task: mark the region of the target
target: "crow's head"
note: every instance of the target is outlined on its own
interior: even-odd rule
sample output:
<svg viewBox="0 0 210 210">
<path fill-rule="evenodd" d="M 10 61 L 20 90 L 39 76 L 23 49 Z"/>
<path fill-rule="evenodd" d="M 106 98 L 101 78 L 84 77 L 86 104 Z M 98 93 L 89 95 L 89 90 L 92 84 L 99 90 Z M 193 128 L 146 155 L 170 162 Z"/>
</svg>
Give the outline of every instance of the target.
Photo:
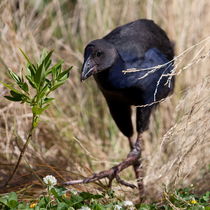
<svg viewBox="0 0 210 210">
<path fill-rule="evenodd" d="M 117 52 L 113 45 L 102 39 L 98 39 L 100 40 L 95 40 L 91 42 L 86 46 L 84 54 L 84 62 L 82 67 L 81 80 L 85 80 L 86 79 L 92 75 L 109 68 L 113 65 L 117 56 Z"/>
</svg>

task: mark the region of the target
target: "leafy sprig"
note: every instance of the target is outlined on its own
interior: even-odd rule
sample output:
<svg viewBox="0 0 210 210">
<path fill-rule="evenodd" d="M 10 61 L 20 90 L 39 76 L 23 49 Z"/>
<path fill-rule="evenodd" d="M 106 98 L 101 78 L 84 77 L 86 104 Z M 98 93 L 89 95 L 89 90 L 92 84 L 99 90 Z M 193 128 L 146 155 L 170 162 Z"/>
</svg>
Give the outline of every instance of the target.
<svg viewBox="0 0 210 210">
<path fill-rule="evenodd" d="M 51 57 L 53 51 L 48 52 L 45 50 L 42 52 L 40 60 L 35 64 L 31 61 L 27 55 L 21 50 L 21 51 L 27 62 L 26 70 L 27 70 L 25 77 L 21 77 L 17 74 L 11 70 L 8 71 L 9 75 L 15 83 L 10 84 L 2 83 L 6 88 L 10 89 L 10 95 L 4 97 L 9 100 L 29 104 L 32 108 L 32 113 L 39 116 L 44 111 L 47 109 L 50 103 L 55 98 L 49 97 L 49 94 L 59 87 L 64 84 L 64 82 L 68 79 L 70 70 L 73 68 L 71 67 L 65 70 L 62 69 L 63 62 L 61 61 L 51 67 L 50 66 L 52 62 Z"/>
<path fill-rule="evenodd" d="M 51 58 L 53 51 L 48 52 L 45 50 L 42 51 L 40 58 L 37 63 L 33 63 L 25 53 L 20 49 L 21 52 L 25 58 L 27 62 L 26 67 L 26 73 L 20 76 L 11 70 L 7 71 L 9 75 L 13 81 L 13 83 L 9 83 L 0 82 L 3 85 L 10 90 L 10 95 L 5 96 L 8 100 L 16 102 L 25 103 L 30 105 L 33 116 L 30 130 L 29 130 L 27 138 L 19 157 L 16 165 L 11 175 L 8 179 L 5 185 L 7 185 L 14 175 L 18 167 L 29 142 L 32 137 L 33 130 L 38 126 L 39 119 L 41 114 L 48 108 L 50 103 L 55 99 L 49 96 L 52 92 L 65 83 L 69 76 L 69 72 L 73 68 L 71 67 L 65 70 L 62 69 L 63 61 L 60 61 L 54 65 L 50 65 L 52 64 Z"/>
</svg>

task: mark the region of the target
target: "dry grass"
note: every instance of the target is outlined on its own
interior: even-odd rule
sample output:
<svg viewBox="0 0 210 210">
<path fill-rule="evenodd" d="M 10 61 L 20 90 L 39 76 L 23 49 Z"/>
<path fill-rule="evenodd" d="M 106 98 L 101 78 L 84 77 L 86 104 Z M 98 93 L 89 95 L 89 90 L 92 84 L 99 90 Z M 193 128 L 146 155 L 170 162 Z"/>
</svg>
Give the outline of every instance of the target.
<svg viewBox="0 0 210 210">
<path fill-rule="evenodd" d="M 43 120 L 35 134 L 33 142 L 29 147 L 25 156 L 32 168 L 33 173 L 40 175 L 51 173 L 56 174 L 63 179 L 89 174 L 91 170 L 95 171 L 109 167 L 126 156 L 128 149 L 128 142 L 118 131 L 108 112 L 104 100 L 95 84 L 91 79 L 82 85 L 79 80 L 79 71 L 83 58 L 83 49 L 88 41 L 101 37 L 116 26 L 138 18 L 152 18 L 166 30 L 169 36 L 176 44 L 176 72 L 177 76 L 176 89 L 174 95 L 162 103 L 152 117 L 149 131 L 144 134 L 145 138 L 144 164 L 146 169 L 145 184 L 148 197 L 152 198 L 163 191 L 163 184 L 170 188 L 185 186 L 205 179 L 208 166 L 210 162 L 209 106 L 210 80 L 209 76 L 210 68 L 209 52 L 210 48 L 210 14 L 208 10 L 210 6 L 210 2 L 205 0 L 156 0 L 133 1 L 119 0 L 114 1 L 108 0 L 95 1 L 91 0 L 79 0 L 74 4 L 66 0 L 53 0 L 44 4 L 42 0 L 35 1 L 1 0 L 0 5 L 0 80 L 8 80 L 6 73 L 8 67 L 19 73 L 24 65 L 24 61 L 19 52 L 18 48 L 22 48 L 30 57 L 37 58 L 42 48 L 55 49 L 54 60 L 63 58 L 66 64 L 75 66 L 70 79 L 65 86 L 56 92 L 56 101 L 42 118 Z M 0 148 L 2 152 L 0 156 L 0 178 L 6 178 L 11 165 L 15 163 L 19 153 L 19 148 L 23 143 L 31 119 L 31 115 L 28 108 L 16 103 L 11 103 L 0 97 Z M 24 160 L 18 172 L 13 186 L 29 183 L 30 179 L 26 179 L 22 176 L 32 173 Z M 123 172 L 125 178 L 134 181 L 131 171 Z M 136 192 L 131 194 L 129 190 L 116 186 L 116 189 L 127 191 L 132 197 Z M 0 96 L 5 95 L 5 89 L 0 85 Z M 38 184 L 38 180 L 32 183 Z"/>
</svg>

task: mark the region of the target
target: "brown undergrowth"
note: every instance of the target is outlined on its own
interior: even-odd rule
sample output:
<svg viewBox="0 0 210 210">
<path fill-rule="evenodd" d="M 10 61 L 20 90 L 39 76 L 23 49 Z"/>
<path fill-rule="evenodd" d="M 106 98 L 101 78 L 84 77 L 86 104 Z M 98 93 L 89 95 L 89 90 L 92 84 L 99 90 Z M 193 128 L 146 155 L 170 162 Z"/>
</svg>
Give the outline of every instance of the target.
<svg viewBox="0 0 210 210">
<path fill-rule="evenodd" d="M 54 60 L 63 59 L 66 64 L 75 66 L 66 85 L 56 92 L 55 96 L 56 100 L 50 108 L 44 115 L 41 122 L 25 155 L 25 159 L 22 163 L 10 187 L 1 191 L 21 190 L 28 195 L 38 193 L 42 186 L 37 177 L 52 174 L 59 178 L 60 182 L 71 179 L 89 175 L 94 171 L 107 169 L 118 162 L 127 155 L 129 149 L 127 140 L 120 134 L 109 114 L 104 100 L 95 84 L 91 79 L 81 84 L 79 80 L 80 69 L 83 58 L 83 49 L 88 41 L 101 37 L 116 26 L 140 18 L 152 18 L 166 30 L 170 38 L 175 41 L 176 55 L 176 71 L 177 77 L 175 93 L 163 102 L 154 113 L 151 119 L 150 130 L 144 134 L 145 145 L 144 158 L 145 177 L 144 181 L 148 198 L 155 198 L 166 188 L 171 189 L 203 182 L 209 180 L 210 146 L 209 100 L 210 88 L 210 59 L 209 55 L 210 47 L 210 15 L 208 11 L 210 2 L 203 0 L 193 0 L 185 1 L 181 0 L 143 1 L 100 1 L 88 0 L 73 2 L 65 0 L 61 1 L 56 0 L 48 1 L 17 1 L 1 0 L 0 8 L 0 80 L 9 81 L 6 72 L 9 67 L 20 74 L 24 63 L 18 48 L 23 49 L 30 57 L 37 58 L 42 48 L 54 49 Z M 32 115 L 27 107 L 23 105 L 6 101 L 2 96 L 7 92 L 4 88 L 0 85 L 0 150 L 0 182 L 4 181 L 16 161 L 25 139 Z M 123 196 L 132 198 L 138 192 L 116 185 L 113 188 Z M 102 188 L 98 185 L 75 186 L 80 190 L 97 190 Z M 131 169 L 122 172 L 125 179 L 135 182 Z M 209 187 L 208 182 L 197 188 L 201 192 Z"/>
</svg>

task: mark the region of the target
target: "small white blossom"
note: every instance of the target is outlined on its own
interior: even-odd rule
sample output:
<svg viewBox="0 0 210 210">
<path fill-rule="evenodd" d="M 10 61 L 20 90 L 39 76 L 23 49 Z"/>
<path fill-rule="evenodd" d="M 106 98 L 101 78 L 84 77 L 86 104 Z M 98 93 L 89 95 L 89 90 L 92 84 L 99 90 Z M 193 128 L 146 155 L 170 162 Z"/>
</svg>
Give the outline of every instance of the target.
<svg viewBox="0 0 210 210">
<path fill-rule="evenodd" d="M 44 183 L 49 186 L 52 187 L 56 185 L 57 184 L 57 180 L 54 176 L 50 175 L 47 175 L 47 176 L 43 178 Z"/>
<path fill-rule="evenodd" d="M 90 208 L 86 206 L 83 206 L 79 209 L 77 210 L 92 210 Z"/>
<path fill-rule="evenodd" d="M 124 207 L 130 207 L 134 205 L 132 201 L 124 201 L 123 204 Z"/>
<path fill-rule="evenodd" d="M 123 208 L 119 205 L 115 205 L 114 208 L 114 210 L 119 210 Z"/>
<path fill-rule="evenodd" d="M 70 191 L 73 195 L 77 195 L 78 193 L 75 189 L 71 189 Z"/>
</svg>

